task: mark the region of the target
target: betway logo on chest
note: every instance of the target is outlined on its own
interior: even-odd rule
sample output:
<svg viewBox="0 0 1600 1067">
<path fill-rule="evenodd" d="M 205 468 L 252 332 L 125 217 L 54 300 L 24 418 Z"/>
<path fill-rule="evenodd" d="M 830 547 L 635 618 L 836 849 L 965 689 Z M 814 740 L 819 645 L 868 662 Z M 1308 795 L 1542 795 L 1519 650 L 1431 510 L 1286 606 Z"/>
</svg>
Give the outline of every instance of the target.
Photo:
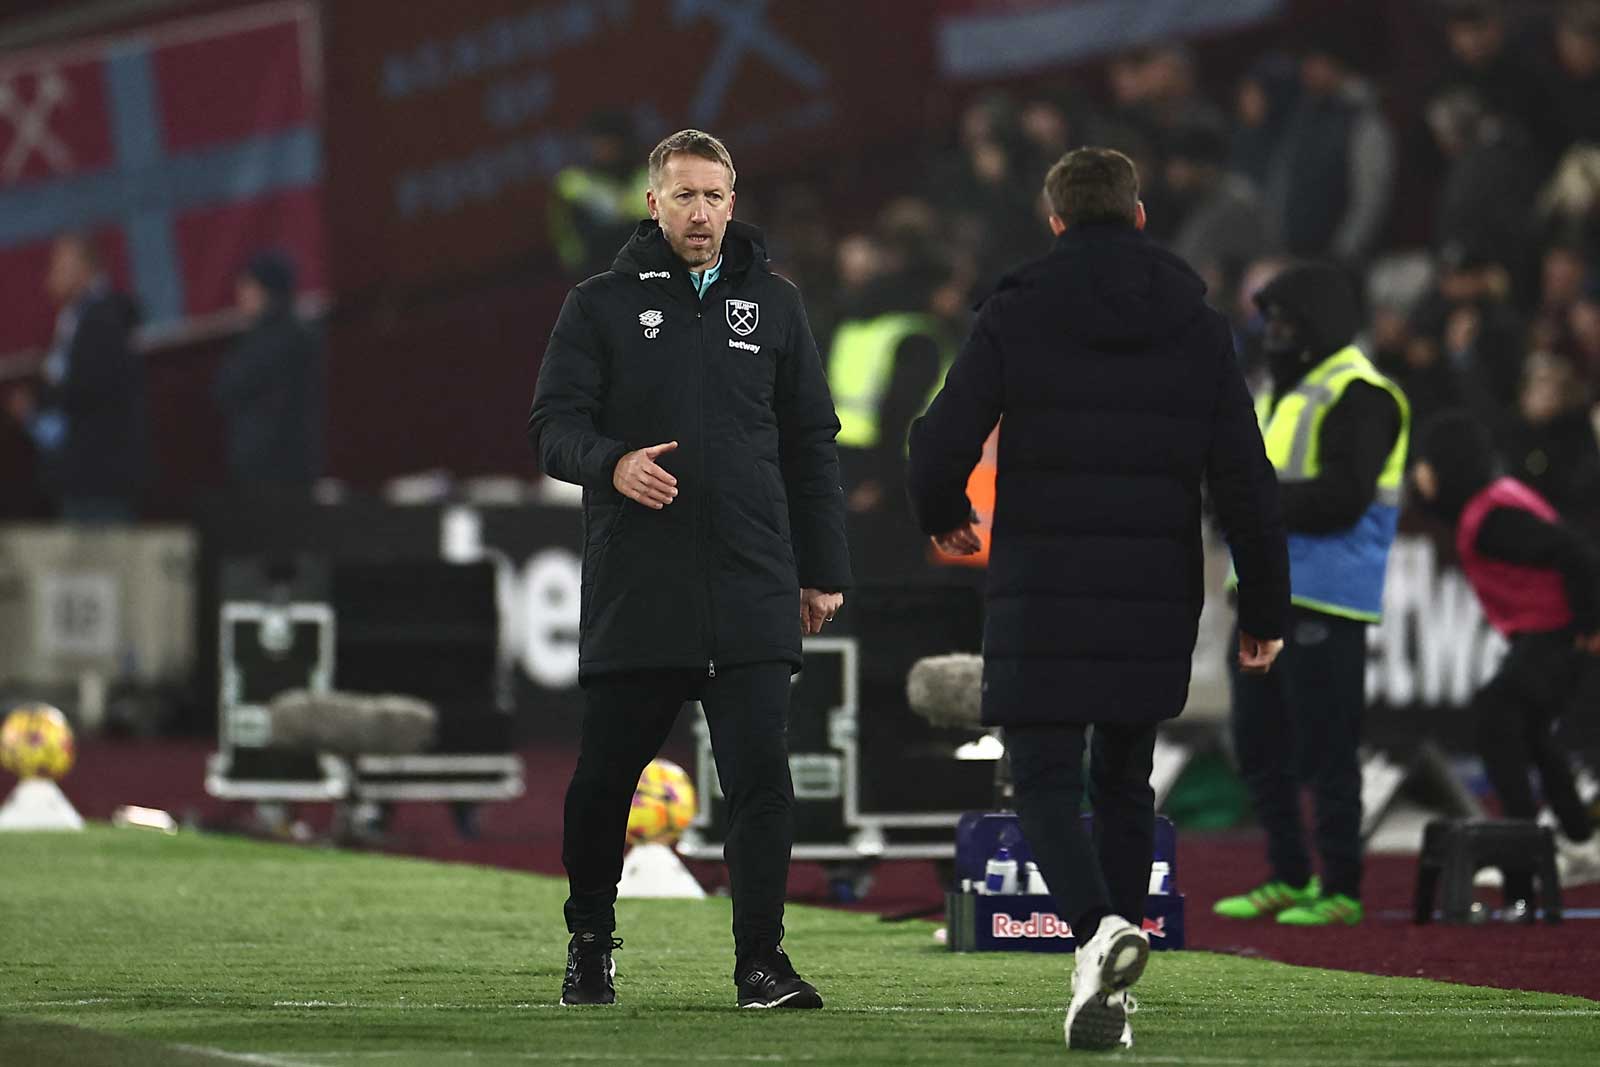
<svg viewBox="0 0 1600 1067">
<path fill-rule="evenodd" d="M 638 276 L 640 280 L 657 279 L 670 279 L 672 273 L 664 270 L 662 271 L 649 271 L 639 272 Z"/>
<path fill-rule="evenodd" d="M 728 341 L 728 347 L 754 353 L 759 353 L 761 346 L 759 345 L 730 338 Z"/>
</svg>

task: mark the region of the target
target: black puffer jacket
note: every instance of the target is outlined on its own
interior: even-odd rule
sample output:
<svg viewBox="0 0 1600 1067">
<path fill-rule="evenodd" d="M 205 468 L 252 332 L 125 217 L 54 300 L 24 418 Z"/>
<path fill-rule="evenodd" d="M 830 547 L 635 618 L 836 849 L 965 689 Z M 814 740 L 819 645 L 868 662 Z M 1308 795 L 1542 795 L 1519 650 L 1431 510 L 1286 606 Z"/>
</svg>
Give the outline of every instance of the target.
<svg viewBox="0 0 1600 1067">
<path fill-rule="evenodd" d="M 760 231 L 734 221 L 726 229 L 720 274 L 702 299 L 655 222 L 646 220 L 617 257 L 612 270 L 583 282 L 570 293 L 552 333 L 538 380 L 528 431 L 546 475 L 584 486 L 585 540 L 583 561 L 580 678 L 630 669 L 685 667 L 714 671 L 717 665 L 779 660 L 800 666 L 799 592 L 802 586 L 840 592 L 851 582 L 835 441 L 839 426 L 798 290 L 770 271 Z M 656 461 L 678 479 L 678 498 L 659 512 L 625 499 L 611 485 L 615 464 L 630 450 L 671 441 L 679 446 Z"/>
<path fill-rule="evenodd" d="M 130 337 L 140 318 L 138 308 L 127 295 L 112 291 L 90 296 L 80 305 L 78 321 L 66 355 L 64 376 L 42 387 L 37 398 L 40 413 L 56 412 L 66 419 L 67 433 L 61 447 L 46 452 L 42 462 L 44 483 L 57 497 L 104 497 L 134 502 L 151 481 L 151 444 L 144 356 L 133 350 Z"/>
<path fill-rule="evenodd" d="M 1288 556 L 1275 482 L 1224 319 L 1203 304 L 1204 284 L 1178 259 L 1126 225 L 1087 225 L 1068 230 L 1050 254 L 1009 275 L 986 304 L 942 391 L 911 433 L 911 493 L 924 533 L 943 534 L 967 519 L 966 480 L 996 419 L 1001 418 L 995 519 L 988 576 L 983 705 L 986 722 L 1002 725 L 1057 722 L 1145 724 L 1177 716 L 1184 708 L 1204 591 L 1200 487 L 1207 482 L 1240 572 L 1239 623 L 1259 639 L 1280 637 L 1289 605 Z"/>
</svg>

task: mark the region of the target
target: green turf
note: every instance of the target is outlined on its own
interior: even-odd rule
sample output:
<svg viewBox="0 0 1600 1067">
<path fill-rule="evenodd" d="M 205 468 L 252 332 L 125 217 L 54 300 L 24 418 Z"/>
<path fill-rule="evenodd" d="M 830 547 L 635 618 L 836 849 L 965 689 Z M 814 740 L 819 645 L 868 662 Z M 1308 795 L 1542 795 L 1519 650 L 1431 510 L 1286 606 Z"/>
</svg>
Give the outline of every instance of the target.
<svg viewBox="0 0 1600 1067">
<path fill-rule="evenodd" d="M 733 1007 L 727 902 L 626 902 L 620 907 L 619 1005 L 610 1009 L 555 1008 L 564 957 L 560 883 L 512 872 L 191 835 L 172 837 L 98 827 L 80 835 L 0 834 L 0 1065 L 254 1064 L 494 1067 L 528 1063 L 1034 1063 L 1060 1057 L 1066 957 L 1025 954 L 954 956 L 935 946 L 929 923 L 884 924 L 869 916 L 791 908 L 787 943 L 801 971 L 821 988 L 829 1004 L 823 1012 L 742 1012 Z M 1600 1031 L 1600 1005 L 1585 1000 L 1299 968 L 1199 953 L 1157 955 L 1139 988 L 1136 1049 L 1109 1057 L 1127 1064 L 1593 1064 Z"/>
</svg>

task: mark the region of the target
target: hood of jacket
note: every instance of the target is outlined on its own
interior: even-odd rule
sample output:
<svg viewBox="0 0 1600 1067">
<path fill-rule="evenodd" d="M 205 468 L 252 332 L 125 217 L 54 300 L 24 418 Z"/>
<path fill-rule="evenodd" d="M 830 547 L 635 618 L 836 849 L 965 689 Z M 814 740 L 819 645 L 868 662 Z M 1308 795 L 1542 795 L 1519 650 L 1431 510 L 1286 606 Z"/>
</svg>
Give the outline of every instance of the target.
<svg viewBox="0 0 1600 1067">
<path fill-rule="evenodd" d="M 1352 343 L 1363 325 L 1361 301 L 1355 286 L 1343 270 L 1330 264 L 1304 263 L 1286 268 L 1256 294 L 1255 303 L 1265 316 L 1271 305 L 1278 304 L 1297 319 L 1303 331 L 1313 365 Z"/>
<path fill-rule="evenodd" d="M 1133 227 L 1115 223 L 1091 223 L 1071 227 L 1057 239 L 1052 252 L 1003 277 L 994 291 L 1022 290 L 1048 294 L 1060 308 L 1060 319 L 1067 334 L 1089 347 L 1106 350 L 1141 347 L 1179 331 L 1204 307 L 1205 283 L 1180 258 L 1163 249 Z"/>
</svg>

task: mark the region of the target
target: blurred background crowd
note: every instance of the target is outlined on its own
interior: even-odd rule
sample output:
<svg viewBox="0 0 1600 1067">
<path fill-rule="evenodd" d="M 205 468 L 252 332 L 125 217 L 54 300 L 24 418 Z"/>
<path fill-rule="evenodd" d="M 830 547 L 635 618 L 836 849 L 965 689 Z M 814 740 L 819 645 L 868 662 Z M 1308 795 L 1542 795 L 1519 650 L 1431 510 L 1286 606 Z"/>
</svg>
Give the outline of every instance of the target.
<svg viewBox="0 0 1600 1067">
<path fill-rule="evenodd" d="M 901 511 L 897 481 L 905 429 L 939 382 L 980 298 L 1006 269 L 1049 248 L 1039 187 L 1046 168 L 1068 148 L 1091 143 L 1122 149 L 1138 164 L 1151 234 L 1192 263 L 1234 325 L 1241 361 L 1259 376 L 1257 291 L 1291 257 L 1330 258 L 1357 276 L 1369 302 L 1368 348 L 1411 397 L 1420 425 L 1433 411 L 1465 404 L 1493 428 L 1514 469 L 1574 519 L 1593 522 L 1600 505 L 1595 399 L 1600 377 L 1600 0 L 1515 4 L 1492 0 L 1440 0 L 1417 4 L 1407 27 L 1428 35 L 1410 58 L 1370 40 L 1374 19 L 1324 4 L 1229 41 L 1147 41 L 1086 63 L 940 97 L 949 118 L 857 152 L 809 145 L 802 165 L 742 168 L 738 216 L 765 228 L 775 265 L 800 285 L 837 394 L 873 409 L 875 417 L 842 437 L 853 509 Z M 210 433 L 198 439 L 171 430 L 172 387 L 152 433 L 141 359 L 132 358 L 139 305 L 118 294 L 89 227 L 58 240 L 44 284 L 7 301 L 54 302 L 53 340 L 37 359 L 0 366 L 9 419 L 0 438 L 0 467 L 17 479 L 2 512 L 13 517 L 187 515 L 192 496 L 226 486 L 287 486 L 306 493 L 321 474 L 359 484 L 436 465 L 455 477 L 496 471 L 531 478 L 531 458 L 516 462 L 518 421 L 460 430 L 466 405 L 500 414 L 485 403 L 493 365 L 454 374 L 480 391 L 439 422 L 415 427 L 399 449 L 352 448 L 348 426 L 385 369 L 372 353 L 470 324 L 519 361 L 496 395 L 530 384 L 561 286 L 605 268 L 642 212 L 643 158 L 669 124 L 637 109 L 594 110 L 564 144 L 565 163 L 548 183 L 544 237 L 484 276 L 422 290 L 345 286 L 323 323 L 335 356 L 368 363 L 325 388 L 320 338 L 294 326 L 296 262 L 268 240 L 243 249 L 224 272 L 239 288 L 224 342 L 200 343 L 213 367 L 198 386 L 192 373 L 176 406 Z M 512 317 L 499 297 L 432 317 L 466 285 L 527 290 Z M 496 446 L 459 461 L 461 439 L 489 436 Z M 505 217 L 514 244 L 525 227 Z"/>
</svg>

